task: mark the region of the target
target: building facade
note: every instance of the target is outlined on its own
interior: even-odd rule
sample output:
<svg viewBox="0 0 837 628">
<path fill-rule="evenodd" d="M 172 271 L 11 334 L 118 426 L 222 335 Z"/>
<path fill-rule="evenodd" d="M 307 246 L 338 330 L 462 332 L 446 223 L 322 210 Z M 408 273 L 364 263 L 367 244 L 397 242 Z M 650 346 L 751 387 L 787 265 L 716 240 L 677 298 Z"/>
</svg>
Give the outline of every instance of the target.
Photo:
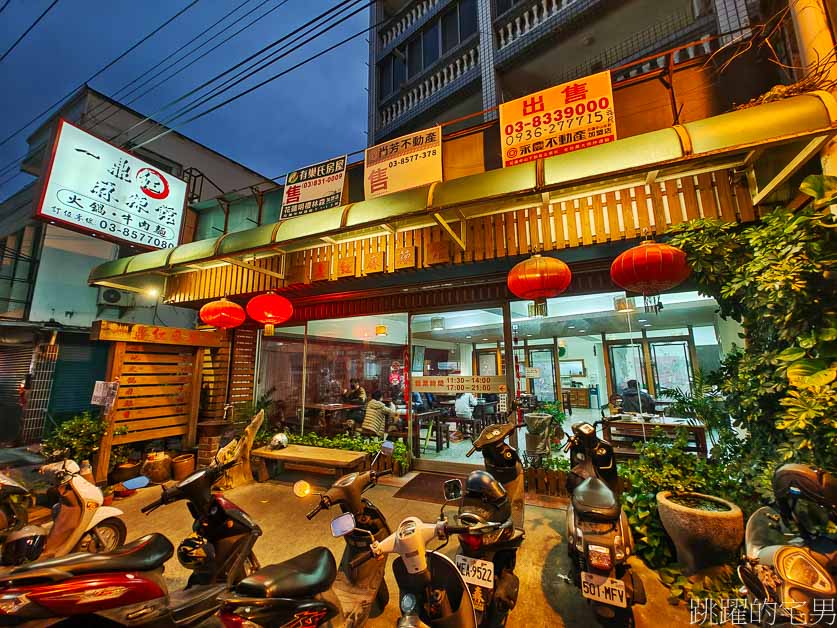
<svg viewBox="0 0 837 628">
<path fill-rule="evenodd" d="M 104 375 L 106 351 L 87 340 L 93 320 L 112 317 L 123 321 L 191 327 L 196 319 L 193 312 L 160 304 L 156 295 L 85 286 L 89 271 L 100 263 L 140 252 L 141 248 L 110 242 L 35 219 L 41 172 L 48 158 L 57 121 L 60 117 L 128 150 L 164 128 L 146 121 L 144 116 L 87 87 L 74 96 L 28 138 L 29 149 L 20 169 L 36 178 L 0 204 L 0 415 L 4 420 L 0 441 L 20 438 L 28 443 L 41 437 L 45 422 L 91 408 L 89 402 L 93 383 Z M 264 186 L 272 183 L 263 176 L 174 131 L 152 145 L 132 151 L 139 158 L 176 177 L 187 180 L 191 204 L 215 197 L 225 190 L 247 186 Z M 195 211 L 187 209 L 180 243 L 192 241 L 195 229 Z"/>
</svg>

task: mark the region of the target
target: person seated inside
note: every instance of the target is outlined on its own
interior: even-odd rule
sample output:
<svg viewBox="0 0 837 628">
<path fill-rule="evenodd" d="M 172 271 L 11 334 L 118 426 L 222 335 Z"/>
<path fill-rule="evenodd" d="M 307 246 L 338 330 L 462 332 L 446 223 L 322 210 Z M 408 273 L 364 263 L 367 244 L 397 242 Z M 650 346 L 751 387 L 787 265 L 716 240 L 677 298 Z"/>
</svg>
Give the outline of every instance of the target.
<svg viewBox="0 0 837 628">
<path fill-rule="evenodd" d="M 655 409 L 655 400 L 644 390 L 640 388 L 637 380 L 631 379 L 626 382 L 626 386 L 622 393 L 622 412 L 647 413 L 654 413 Z"/>
<path fill-rule="evenodd" d="M 366 436 L 383 438 L 386 432 L 387 417 L 394 421 L 398 419 L 397 411 L 393 408 L 385 404 L 381 401 L 382 395 L 380 391 L 376 391 L 372 393 L 372 398 L 367 402 L 361 433 Z"/>
<path fill-rule="evenodd" d="M 435 397 L 432 393 L 423 393 L 422 395 L 425 401 L 427 409 L 432 409 L 438 406 Z"/>
<path fill-rule="evenodd" d="M 351 377 L 349 389 L 343 389 L 342 394 L 343 401 L 350 404 L 363 405 L 367 400 L 367 394 L 364 388 L 360 384 L 359 380 Z"/>
<path fill-rule="evenodd" d="M 457 396 L 454 407 L 456 416 L 460 418 L 464 418 L 469 419 L 473 418 L 473 412 L 478 403 L 478 402 L 475 396 L 469 392 L 461 393 Z"/>
</svg>

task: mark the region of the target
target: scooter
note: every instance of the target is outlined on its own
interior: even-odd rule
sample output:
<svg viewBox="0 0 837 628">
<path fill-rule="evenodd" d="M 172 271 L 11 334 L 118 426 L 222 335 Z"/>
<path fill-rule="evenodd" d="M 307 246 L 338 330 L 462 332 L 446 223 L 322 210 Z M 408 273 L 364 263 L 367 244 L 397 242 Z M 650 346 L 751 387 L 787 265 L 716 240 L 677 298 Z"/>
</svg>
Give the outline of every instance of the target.
<svg viewBox="0 0 837 628">
<path fill-rule="evenodd" d="M 517 552 L 524 538 L 524 532 L 514 526 L 510 502 L 503 485 L 492 477 L 488 472 L 477 470 L 468 475 L 465 485 L 465 494 L 461 498 L 456 518 L 459 523 L 477 531 L 459 535 L 460 551 L 455 558 L 456 565 L 469 587 L 478 625 L 487 628 L 502 628 L 506 623 L 509 612 L 516 606 L 519 590 L 519 578 L 514 574 Z M 462 493 L 461 485 L 452 495 Z M 460 479 L 449 482 L 461 483 Z"/>
<path fill-rule="evenodd" d="M 389 554 L 398 554 L 391 567 L 399 587 L 399 601 L 401 616 L 397 624 L 398 628 L 418 628 L 421 624 L 434 628 L 476 628 L 478 620 L 468 585 L 461 569 L 446 556 L 438 551 L 447 544 L 449 538 L 454 535 L 484 535 L 500 530 L 502 524 L 491 522 L 463 525 L 451 525 L 444 516 L 444 509 L 447 504 L 462 498 L 462 483 L 457 480 L 449 480 L 444 486 L 445 498 L 439 521 L 427 524 L 416 517 L 408 517 L 401 522 L 395 532 L 380 542 L 374 541 L 366 554 L 359 555 L 353 562 L 358 565 L 372 558 L 382 559 Z M 332 528 L 335 534 L 347 534 L 354 528 L 351 514 L 347 513 L 332 521 Z M 488 576 L 477 569 L 468 576 L 487 583 Z M 442 545 L 432 550 L 427 546 L 433 539 L 443 541 Z"/>
<path fill-rule="evenodd" d="M 837 477 L 823 470 L 801 464 L 786 464 L 776 470 L 773 479 L 773 487 L 777 510 L 766 506 L 755 511 L 748 520 L 745 532 L 745 555 L 737 570 L 752 609 L 758 609 L 758 626 L 807 626 L 819 623 L 818 613 L 833 607 L 837 589 L 837 536 L 827 530 L 827 526 L 837 524 Z"/>
<path fill-rule="evenodd" d="M 376 484 L 378 478 L 390 474 L 390 470 L 378 472 L 371 470 L 342 476 L 326 492 L 319 495 L 319 502 L 306 516 L 310 521 L 322 510 L 335 506 L 352 519 L 352 529 L 338 530 L 332 524 L 332 534 L 345 537 L 346 546 L 338 568 L 333 555 L 327 548 L 318 547 L 281 563 L 268 566 L 240 582 L 232 591 L 224 596 L 220 619 L 227 627 L 254 626 L 344 626 L 349 628 L 362 626 L 369 617 L 378 617 L 383 611 L 389 598 L 385 577 L 385 563 L 364 564 L 371 544 L 390 536 L 390 529 L 381 511 L 369 500 L 361 496 L 363 492 Z M 300 481 L 293 486 L 297 497 L 307 497 L 313 493 L 308 482 Z M 378 455 L 392 456 L 394 442 L 385 441 Z"/>
<path fill-rule="evenodd" d="M 24 526 L 28 523 L 28 512 L 23 502 L 27 501 L 29 497 L 29 490 L 24 486 L 4 473 L 0 473 L 0 538 L 5 539 L 6 535 L 12 531 Z"/>
<path fill-rule="evenodd" d="M 52 474 L 57 478 L 59 501 L 54 510 L 54 520 L 49 530 L 40 526 L 26 525 L 10 533 L 5 540 L 2 553 L 2 561 L 4 566 L 15 566 L 29 561 L 64 556 L 72 552 L 111 552 L 124 543 L 127 533 L 125 523 L 119 518 L 124 514 L 118 508 L 103 506 L 104 496 L 100 489 L 80 475 L 80 468 L 73 460 L 66 460 L 42 466 L 41 473 Z"/>
<path fill-rule="evenodd" d="M 525 492 L 523 466 L 517 451 L 504 440 L 516 429 L 515 423 L 499 423 L 492 425 L 486 426 L 472 444 L 472 448 L 466 453 L 466 457 L 470 457 L 474 452 L 478 451 L 483 454 L 485 470 L 497 480 L 502 483 L 510 501 L 515 527 L 522 530 L 524 526 L 524 514 Z M 514 409 L 510 416 L 514 416 Z"/>
<path fill-rule="evenodd" d="M 612 445 L 596 435 L 596 424 L 581 422 L 573 424 L 565 450 L 569 450 L 572 468 L 566 483 L 572 499 L 567 515 L 567 533 L 568 553 L 571 560 L 571 580 L 581 591 L 602 623 L 617 626 L 634 626 L 632 605 L 645 603 L 646 597 L 642 581 L 626 561 L 634 549 L 632 534 L 625 514 L 621 507 L 619 497 L 619 478 Z"/>
<path fill-rule="evenodd" d="M 112 552 L 100 554 L 79 553 L 60 558 L 38 561 L 12 570 L 10 574 L 0 576 L 0 625 L 46 626 L 69 620 L 75 625 L 97 625 L 102 622 L 124 626 L 193 626 L 209 618 L 220 608 L 219 595 L 259 566 L 251 548 L 262 531 L 245 512 L 224 497 L 211 494 L 211 486 L 235 460 L 225 465 L 215 464 L 195 472 L 171 488 L 164 488 L 161 498 L 144 507 L 141 511 L 148 513 L 163 505 L 187 498 L 189 511 L 195 519 L 194 534 L 181 542 L 176 553 L 182 565 L 192 570 L 186 589 L 169 594 L 162 573 L 163 564 L 174 554 L 174 547 L 166 537 L 158 533 L 147 535 Z"/>
</svg>

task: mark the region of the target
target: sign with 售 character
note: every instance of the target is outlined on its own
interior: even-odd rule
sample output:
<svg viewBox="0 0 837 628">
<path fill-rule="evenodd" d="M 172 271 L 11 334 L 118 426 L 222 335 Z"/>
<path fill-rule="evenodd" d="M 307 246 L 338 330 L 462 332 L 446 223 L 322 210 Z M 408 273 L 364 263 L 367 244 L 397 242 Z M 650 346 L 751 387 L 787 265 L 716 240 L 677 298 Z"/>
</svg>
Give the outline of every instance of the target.
<svg viewBox="0 0 837 628">
<path fill-rule="evenodd" d="M 546 89 L 500 105 L 500 128 L 504 167 L 523 163 L 614 141 L 616 137 L 616 132 L 610 71 L 598 73 Z"/>
<path fill-rule="evenodd" d="M 340 206 L 342 202 L 342 195 L 346 171 L 347 155 L 343 156 L 290 172 L 286 175 L 282 206 L 279 217 L 282 220 Z"/>
<path fill-rule="evenodd" d="M 366 200 L 417 187 L 442 180 L 442 140 L 441 125 L 432 128 L 400 137 L 366 149 L 364 177 L 365 196 Z"/>
</svg>

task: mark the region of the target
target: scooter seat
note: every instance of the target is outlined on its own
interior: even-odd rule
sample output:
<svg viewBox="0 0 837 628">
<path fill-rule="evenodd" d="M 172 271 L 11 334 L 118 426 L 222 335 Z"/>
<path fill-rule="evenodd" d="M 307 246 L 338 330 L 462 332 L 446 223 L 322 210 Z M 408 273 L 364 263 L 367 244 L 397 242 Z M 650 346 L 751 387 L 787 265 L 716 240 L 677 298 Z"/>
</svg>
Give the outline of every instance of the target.
<svg viewBox="0 0 837 628">
<path fill-rule="evenodd" d="M 173 555 L 174 549 L 170 541 L 162 534 L 152 533 L 135 540 L 111 552 L 101 553 L 74 553 L 65 556 L 36 561 L 13 569 L 10 573 L 11 579 L 25 577 L 32 572 L 50 569 L 63 571 L 73 575 L 92 573 L 134 571 L 149 571 L 159 568 Z"/>
<path fill-rule="evenodd" d="M 587 478 L 575 488 L 572 494 L 572 503 L 574 511 L 582 518 L 593 521 L 608 522 L 619 520 L 620 515 L 620 505 L 614 493 L 604 482 L 597 478 Z"/>
<path fill-rule="evenodd" d="M 323 547 L 317 547 L 286 561 L 265 567 L 239 582 L 235 589 L 236 594 L 246 597 L 268 598 L 283 597 L 302 597 L 314 595 L 328 590 L 336 578 L 337 572 L 336 563 L 331 551 Z"/>
</svg>

